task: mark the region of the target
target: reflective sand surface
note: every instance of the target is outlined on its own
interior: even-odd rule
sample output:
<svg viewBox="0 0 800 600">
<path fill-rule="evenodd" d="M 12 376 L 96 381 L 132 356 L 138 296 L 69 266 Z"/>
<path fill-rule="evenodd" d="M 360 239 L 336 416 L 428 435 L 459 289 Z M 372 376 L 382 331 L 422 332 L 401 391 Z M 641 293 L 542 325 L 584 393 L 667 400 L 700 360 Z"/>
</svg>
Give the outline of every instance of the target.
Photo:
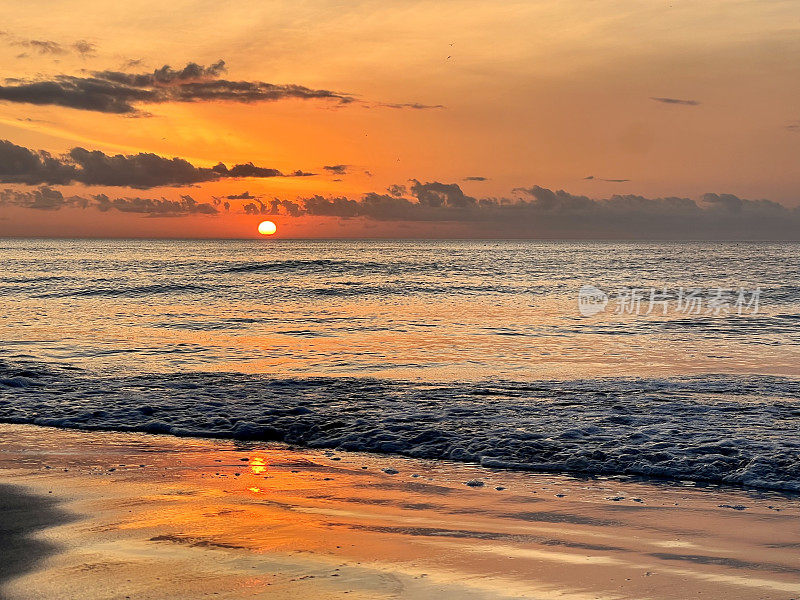
<svg viewBox="0 0 800 600">
<path fill-rule="evenodd" d="M 78 520 L 45 530 L 38 535 L 60 548 L 33 572 L 9 582 L 5 594 L 11 599 L 100 598 L 515 598 L 616 599 L 667 598 L 786 599 L 800 594 L 798 506 L 796 498 L 734 489 L 582 479 L 487 470 L 467 465 L 358 454 L 309 451 L 255 443 L 179 439 L 167 436 L 63 431 L 5 424 L 0 429 L 0 472 L 5 480 L 65 502 L 59 507 L 75 514 Z"/>
</svg>

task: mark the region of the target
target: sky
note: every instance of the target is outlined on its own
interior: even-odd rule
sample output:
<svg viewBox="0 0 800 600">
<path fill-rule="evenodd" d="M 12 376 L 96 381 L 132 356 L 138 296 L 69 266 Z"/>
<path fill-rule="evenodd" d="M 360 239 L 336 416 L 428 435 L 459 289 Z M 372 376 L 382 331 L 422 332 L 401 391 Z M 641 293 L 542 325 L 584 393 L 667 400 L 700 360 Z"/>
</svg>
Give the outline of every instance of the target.
<svg viewBox="0 0 800 600">
<path fill-rule="evenodd" d="M 0 2 L 0 65 L 0 235 L 78 237 L 256 237 L 260 220 L 275 221 L 279 237 L 446 237 L 799 239 L 800 235 L 800 59 L 800 3 L 788 0 L 561 0 L 482 2 L 471 0 L 160 2 Z"/>
</svg>

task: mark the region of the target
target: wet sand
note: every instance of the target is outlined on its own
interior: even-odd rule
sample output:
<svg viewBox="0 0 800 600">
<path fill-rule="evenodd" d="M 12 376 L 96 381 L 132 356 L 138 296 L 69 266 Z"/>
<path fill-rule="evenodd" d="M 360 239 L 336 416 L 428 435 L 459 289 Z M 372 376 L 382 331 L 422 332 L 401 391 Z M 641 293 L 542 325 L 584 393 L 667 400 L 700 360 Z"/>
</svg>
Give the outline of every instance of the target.
<svg viewBox="0 0 800 600">
<path fill-rule="evenodd" d="M 800 505 L 796 496 L 677 483 L 641 483 L 488 470 L 467 465 L 349 453 L 292 449 L 282 445 L 179 438 L 141 434 L 81 432 L 17 425 L 0 425 L 0 483 L 0 508 L 2 598 L 12 599 L 115 598 L 416 598 L 667 599 L 706 598 L 784 600 L 800 597 Z"/>
</svg>

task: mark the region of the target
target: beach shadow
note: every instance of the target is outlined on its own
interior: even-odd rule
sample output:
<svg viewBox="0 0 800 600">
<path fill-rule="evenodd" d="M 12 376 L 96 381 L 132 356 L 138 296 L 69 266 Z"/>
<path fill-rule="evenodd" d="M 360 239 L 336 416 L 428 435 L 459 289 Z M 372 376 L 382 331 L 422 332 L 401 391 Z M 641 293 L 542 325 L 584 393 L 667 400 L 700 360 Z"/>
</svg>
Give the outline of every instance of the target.
<svg viewBox="0 0 800 600">
<path fill-rule="evenodd" d="M 0 600 L 6 599 L 4 588 L 10 580 L 28 572 L 35 570 L 43 559 L 60 551 L 57 545 L 31 537 L 38 531 L 72 521 L 76 517 L 58 507 L 58 502 L 54 499 L 30 494 L 19 487 L 0 484 Z"/>
</svg>

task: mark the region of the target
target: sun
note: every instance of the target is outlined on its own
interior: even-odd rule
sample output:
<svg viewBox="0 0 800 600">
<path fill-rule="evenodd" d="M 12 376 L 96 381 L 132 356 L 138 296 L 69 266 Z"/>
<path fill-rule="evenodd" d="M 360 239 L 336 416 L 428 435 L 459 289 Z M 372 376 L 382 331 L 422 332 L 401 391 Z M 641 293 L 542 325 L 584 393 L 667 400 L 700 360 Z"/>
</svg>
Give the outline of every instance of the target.
<svg viewBox="0 0 800 600">
<path fill-rule="evenodd" d="M 263 235 L 271 235 L 277 232 L 277 227 L 275 223 L 271 221 L 262 221 L 258 226 L 258 232 Z"/>
</svg>

